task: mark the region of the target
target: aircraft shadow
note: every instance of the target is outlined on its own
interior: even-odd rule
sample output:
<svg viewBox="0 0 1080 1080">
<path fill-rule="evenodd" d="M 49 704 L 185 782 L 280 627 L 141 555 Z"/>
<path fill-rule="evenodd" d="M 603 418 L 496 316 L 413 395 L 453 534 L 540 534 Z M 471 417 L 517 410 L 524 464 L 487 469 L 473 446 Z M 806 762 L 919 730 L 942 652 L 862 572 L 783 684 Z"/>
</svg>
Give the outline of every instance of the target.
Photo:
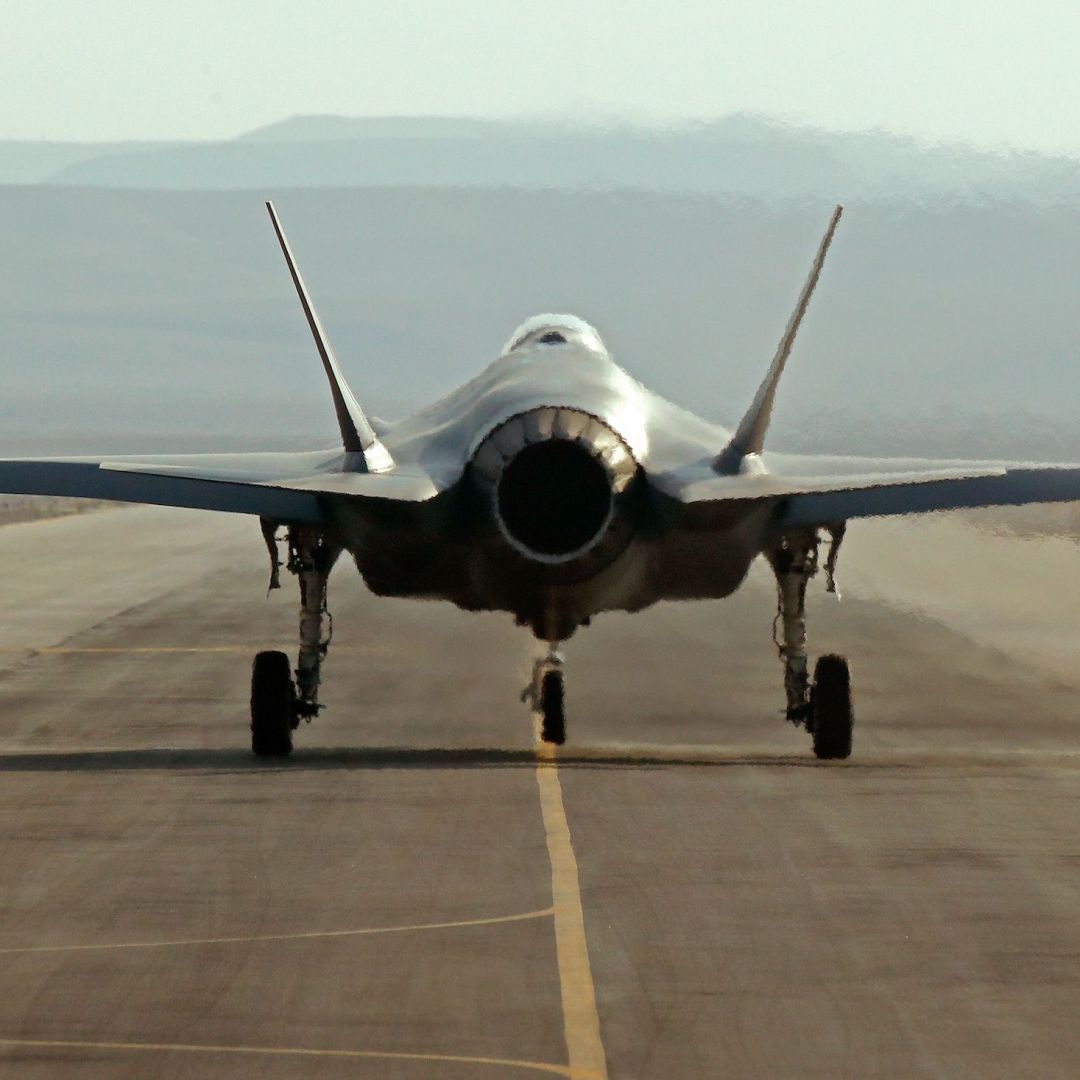
<svg viewBox="0 0 1080 1080">
<path fill-rule="evenodd" d="M 258 759 L 242 748 L 192 749 L 149 748 L 145 749 L 57 750 L 0 752 L 0 773 L 66 772 L 183 771 L 223 773 L 245 773 L 275 771 L 310 771 L 409 769 L 474 769 L 535 768 L 539 759 L 532 749 L 485 747 L 455 748 L 387 747 L 297 749 L 287 760 Z M 568 748 L 558 752 L 558 768 L 613 769 L 640 769 L 674 767 L 721 768 L 751 766 L 791 768 L 860 767 L 858 761 L 824 764 L 807 755 L 793 755 L 712 751 L 667 752 L 608 748 L 597 750 Z M 882 762 L 875 761 L 861 767 L 882 768 Z"/>
</svg>

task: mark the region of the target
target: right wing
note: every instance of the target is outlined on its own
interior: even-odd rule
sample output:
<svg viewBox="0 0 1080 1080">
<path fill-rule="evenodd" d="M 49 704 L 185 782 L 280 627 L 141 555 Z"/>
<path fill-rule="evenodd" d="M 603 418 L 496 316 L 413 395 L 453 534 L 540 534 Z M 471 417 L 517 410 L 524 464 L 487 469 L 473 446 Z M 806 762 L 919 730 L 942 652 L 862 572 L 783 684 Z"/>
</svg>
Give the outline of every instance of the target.
<svg viewBox="0 0 1080 1080">
<path fill-rule="evenodd" d="M 780 518 L 781 526 L 822 524 L 860 517 L 900 515 L 951 509 L 1063 502 L 1080 500 L 1080 466 L 1009 465 L 996 474 L 970 476 L 911 482 L 900 476 L 885 478 L 864 487 L 809 491 L 792 494 L 785 500 Z"/>
<path fill-rule="evenodd" d="M 857 517 L 909 514 L 948 509 L 1080 500 L 1080 465 L 1063 465 L 977 461 L 819 457 L 767 455 L 770 470 L 732 476 L 719 475 L 707 460 L 653 477 L 654 487 L 685 505 L 703 512 L 767 503 L 777 506 L 776 521 L 781 527 L 833 523 Z"/>
</svg>

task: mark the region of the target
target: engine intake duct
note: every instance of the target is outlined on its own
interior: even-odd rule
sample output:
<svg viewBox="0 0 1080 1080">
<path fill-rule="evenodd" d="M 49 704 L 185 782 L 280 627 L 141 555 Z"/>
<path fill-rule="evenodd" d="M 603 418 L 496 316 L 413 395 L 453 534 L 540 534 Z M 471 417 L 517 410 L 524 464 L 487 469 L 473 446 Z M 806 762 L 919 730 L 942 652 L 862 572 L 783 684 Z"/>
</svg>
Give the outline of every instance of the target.
<svg viewBox="0 0 1080 1080">
<path fill-rule="evenodd" d="M 617 499 L 633 478 L 638 467 L 626 442 L 603 421 L 579 410 L 551 407 L 515 415 L 488 434 L 472 457 L 473 480 L 490 500 L 493 514 L 505 539 L 521 554 L 535 561 L 558 564 L 580 558 L 601 547 L 617 514 Z"/>
</svg>

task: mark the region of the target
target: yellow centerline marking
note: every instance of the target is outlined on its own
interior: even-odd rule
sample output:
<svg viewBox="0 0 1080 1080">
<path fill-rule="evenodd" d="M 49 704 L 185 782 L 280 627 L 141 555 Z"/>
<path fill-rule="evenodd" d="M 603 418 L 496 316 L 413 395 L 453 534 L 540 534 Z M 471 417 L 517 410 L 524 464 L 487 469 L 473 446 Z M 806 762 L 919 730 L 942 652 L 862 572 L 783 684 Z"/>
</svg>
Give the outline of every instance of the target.
<svg viewBox="0 0 1080 1080">
<path fill-rule="evenodd" d="M 182 939 L 160 941 L 0 948 L 0 954 L 17 954 L 92 951 L 204 945 L 233 944 L 349 937 L 395 933 L 487 926 L 539 919 L 556 914 L 554 907 L 524 913 L 468 920 L 332 931 L 315 931 L 284 934 Z"/>
<path fill-rule="evenodd" d="M 537 748 L 536 776 L 539 789 L 541 809 L 551 869 L 555 935 L 565 1036 L 572 1076 L 607 1079 L 606 1056 L 601 1039 L 594 985 L 589 961 L 576 859 L 564 807 L 555 747 L 541 742 Z"/>
<path fill-rule="evenodd" d="M 41 1040 L 0 1038 L 0 1046 L 29 1049 L 80 1049 L 201 1053 L 207 1054 L 262 1055 L 278 1056 L 393 1060 L 515 1068 L 568 1078 L 572 1080 L 592 1080 L 593 1074 L 578 1072 L 566 1066 L 524 1060 L 426 1053 L 329 1049 L 264 1047 L 156 1043 L 59 1040 Z"/>
</svg>

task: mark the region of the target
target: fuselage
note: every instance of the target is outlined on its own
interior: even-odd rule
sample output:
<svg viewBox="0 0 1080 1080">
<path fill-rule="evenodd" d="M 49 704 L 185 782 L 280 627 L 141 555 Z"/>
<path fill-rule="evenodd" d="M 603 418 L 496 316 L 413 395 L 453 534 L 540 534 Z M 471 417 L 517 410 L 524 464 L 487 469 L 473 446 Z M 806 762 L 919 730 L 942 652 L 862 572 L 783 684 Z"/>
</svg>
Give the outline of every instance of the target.
<svg viewBox="0 0 1080 1080">
<path fill-rule="evenodd" d="M 507 610 L 545 640 L 561 640 L 602 610 L 638 610 L 661 599 L 719 597 L 736 589 L 761 547 L 768 524 L 768 507 L 733 512 L 718 543 L 715 521 L 701 522 L 664 492 L 665 471 L 696 457 L 708 460 L 729 434 L 651 393 L 616 364 L 591 326 L 570 316 L 542 316 L 523 324 L 496 361 L 451 395 L 405 421 L 381 426 L 380 437 L 400 467 L 420 467 L 442 483 L 442 494 L 412 511 L 399 510 L 377 525 L 349 520 L 348 507 L 341 506 L 341 532 L 370 588 L 379 593 L 445 599 L 471 610 Z"/>
</svg>

